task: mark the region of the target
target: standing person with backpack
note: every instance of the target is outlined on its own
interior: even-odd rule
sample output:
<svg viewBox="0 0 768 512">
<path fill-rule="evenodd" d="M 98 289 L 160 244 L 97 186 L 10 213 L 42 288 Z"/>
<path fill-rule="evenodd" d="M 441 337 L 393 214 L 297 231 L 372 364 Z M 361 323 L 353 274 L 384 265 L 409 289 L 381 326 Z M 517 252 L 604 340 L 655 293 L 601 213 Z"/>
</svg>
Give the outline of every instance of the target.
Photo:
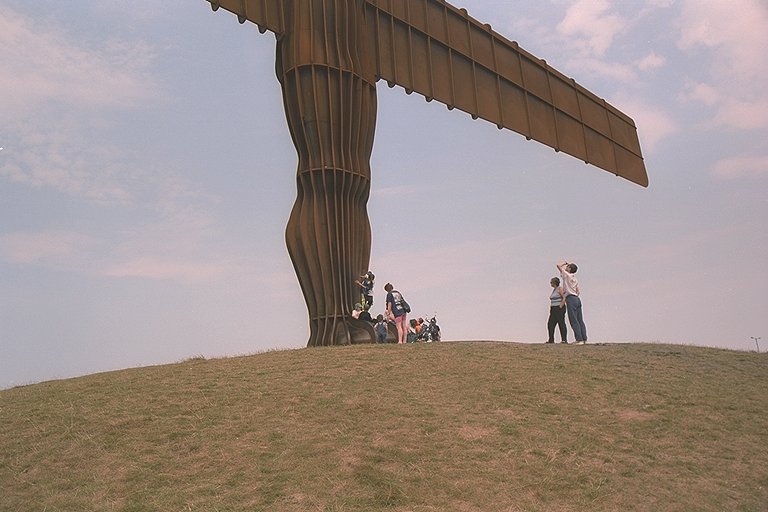
<svg viewBox="0 0 768 512">
<path fill-rule="evenodd" d="M 410 312 L 410 307 L 399 291 L 395 290 L 391 283 L 387 283 L 384 288 L 387 292 L 386 303 L 387 316 L 395 322 L 398 334 L 398 344 L 404 344 L 406 341 L 407 328 L 406 321 L 408 312 Z"/>
<path fill-rule="evenodd" d="M 565 299 L 567 307 L 567 313 L 571 327 L 574 333 L 575 343 L 586 343 L 587 339 L 587 333 L 585 324 L 583 319 L 582 304 L 580 297 L 580 291 L 578 281 L 575 275 L 578 269 L 577 264 L 562 261 L 557 264 L 558 271 L 560 271 L 563 290 L 565 293 Z"/>
</svg>

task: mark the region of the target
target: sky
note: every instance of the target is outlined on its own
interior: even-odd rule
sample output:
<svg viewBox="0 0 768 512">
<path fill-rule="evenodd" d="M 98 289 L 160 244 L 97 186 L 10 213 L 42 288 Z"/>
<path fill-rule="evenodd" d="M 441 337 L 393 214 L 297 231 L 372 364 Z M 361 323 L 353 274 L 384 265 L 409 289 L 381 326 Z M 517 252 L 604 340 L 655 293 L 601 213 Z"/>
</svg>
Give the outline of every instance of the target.
<svg viewBox="0 0 768 512">
<path fill-rule="evenodd" d="M 369 209 L 373 238 L 370 268 L 376 275 L 374 316 L 384 308 L 383 284 L 391 281 L 407 298 L 416 316 L 436 315 L 445 340 L 498 340 L 531 343 L 545 342 L 551 278 L 559 259 L 577 262 L 589 342 L 660 342 L 745 350 L 768 349 L 763 282 L 768 256 L 768 34 L 768 4 L 763 0 L 463 0 L 455 4 L 635 119 L 651 185 L 643 188 L 506 130 L 380 82 Z M 221 10 L 213 13 L 205 0 L 107 2 L 96 0 L 0 2 L 0 388 L 118 369 L 304 347 L 309 336 L 306 308 L 285 246 L 284 229 L 296 195 L 296 153 L 289 136 L 274 68 L 275 38 Z"/>
</svg>

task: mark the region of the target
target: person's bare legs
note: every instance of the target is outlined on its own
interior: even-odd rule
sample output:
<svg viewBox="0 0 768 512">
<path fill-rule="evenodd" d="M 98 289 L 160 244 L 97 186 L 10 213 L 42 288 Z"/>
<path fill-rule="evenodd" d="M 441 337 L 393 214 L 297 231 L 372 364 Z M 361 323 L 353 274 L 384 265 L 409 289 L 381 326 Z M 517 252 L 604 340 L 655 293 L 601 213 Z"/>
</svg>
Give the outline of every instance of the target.
<svg viewBox="0 0 768 512">
<path fill-rule="evenodd" d="M 400 317 L 395 318 L 398 335 L 398 344 L 404 344 L 406 340 L 406 319 L 407 315 L 405 314 Z"/>
</svg>

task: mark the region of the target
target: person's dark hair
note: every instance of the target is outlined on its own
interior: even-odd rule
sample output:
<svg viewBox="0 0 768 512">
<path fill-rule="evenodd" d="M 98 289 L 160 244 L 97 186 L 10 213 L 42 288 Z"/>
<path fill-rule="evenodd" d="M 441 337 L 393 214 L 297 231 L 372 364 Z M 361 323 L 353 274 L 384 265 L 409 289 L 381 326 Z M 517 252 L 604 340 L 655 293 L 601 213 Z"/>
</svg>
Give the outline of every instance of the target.
<svg viewBox="0 0 768 512">
<path fill-rule="evenodd" d="M 576 273 L 578 269 L 577 265 L 574 263 L 570 263 L 569 266 L 571 270 L 571 273 Z"/>
<path fill-rule="evenodd" d="M 553 277 L 550 281 L 555 283 L 555 285 L 559 285 L 560 283 L 560 279 L 557 277 Z"/>
<path fill-rule="evenodd" d="M 389 292 L 393 290 L 393 285 L 391 283 L 387 283 L 384 287 L 385 291 Z"/>
</svg>

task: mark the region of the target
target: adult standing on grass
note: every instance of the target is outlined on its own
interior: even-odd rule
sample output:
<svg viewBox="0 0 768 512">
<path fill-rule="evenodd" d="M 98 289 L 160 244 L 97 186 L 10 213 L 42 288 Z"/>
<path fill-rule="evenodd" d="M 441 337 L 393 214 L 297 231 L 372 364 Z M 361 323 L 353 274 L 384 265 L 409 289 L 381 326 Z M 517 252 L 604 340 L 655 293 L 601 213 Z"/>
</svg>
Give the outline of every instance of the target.
<svg viewBox="0 0 768 512">
<path fill-rule="evenodd" d="M 407 327 L 406 322 L 407 313 L 404 304 L 404 300 L 401 293 L 395 289 L 391 283 L 387 283 L 384 288 L 387 293 L 386 301 L 387 317 L 395 322 L 398 334 L 398 344 L 404 344 L 406 340 Z"/>
<path fill-rule="evenodd" d="M 556 265 L 561 275 L 561 280 L 566 302 L 569 322 L 573 330 L 576 343 L 586 343 L 587 339 L 587 330 L 583 319 L 582 304 L 580 297 L 580 291 L 578 281 L 575 275 L 578 269 L 577 264 L 561 261 Z"/>
<path fill-rule="evenodd" d="M 565 296 L 563 289 L 560 285 L 560 279 L 554 276 L 550 282 L 553 289 L 550 298 L 550 312 L 548 322 L 548 339 L 547 343 L 554 343 L 555 327 L 559 326 L 561 339 L 561 343 L 567 343 L 567 328 L 565 322 L 566 305 Z"/>
</svg>

